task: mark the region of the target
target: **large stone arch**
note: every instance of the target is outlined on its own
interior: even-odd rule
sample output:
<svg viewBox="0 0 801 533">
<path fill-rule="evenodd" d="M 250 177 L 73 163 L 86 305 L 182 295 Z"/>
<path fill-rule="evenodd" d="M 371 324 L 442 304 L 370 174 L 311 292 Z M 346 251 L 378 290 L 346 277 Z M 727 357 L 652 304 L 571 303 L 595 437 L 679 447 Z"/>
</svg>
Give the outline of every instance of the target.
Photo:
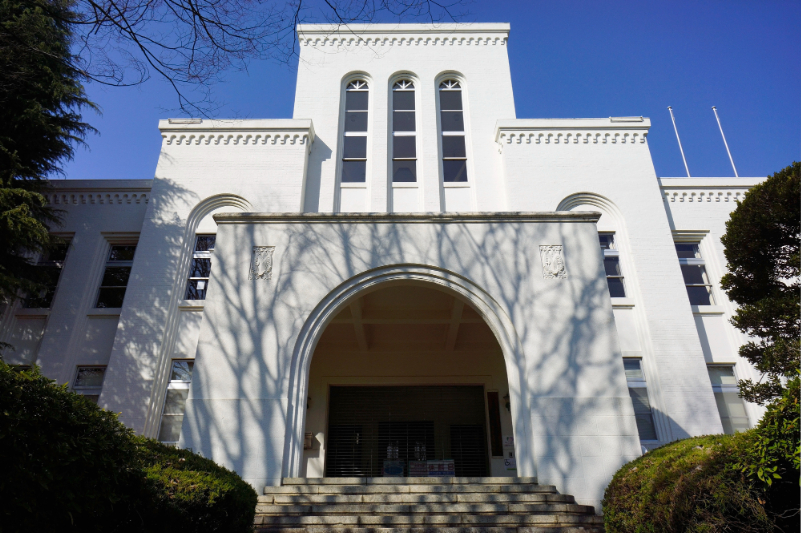
<svg viewBox="0 0 801 533">
<path fill-rule="evenodd" d="M 362 295 L 365 291 L 376 290 L 390 283 L 409 283 L 432 284 L 463 299 L 475 307 L 495 336 L 501 348 L 504 358 L 510 395 L 518 474 L 522 476 L 536 476 L 531 438 L 530 421 L 526 418 L 529 411 L 529 395 L 525 378 L 525 358 L 520 341 L 512 323 L 503 307 L 487 292 L 471 280 L 441 268 L 425 265 L 402 264 L 381 267 L 364 272 L 347 280 L 334 289 L 314 308 L 301 329 L 292 356 L 287 418 L 287 427 L 282 475 L 286 477 L 296 477 L 300 471 L 303 452 L 303 442 L 306 408 L 311 362 L 318 340 L 331 320 L 354 298 Z"/>
</svg>

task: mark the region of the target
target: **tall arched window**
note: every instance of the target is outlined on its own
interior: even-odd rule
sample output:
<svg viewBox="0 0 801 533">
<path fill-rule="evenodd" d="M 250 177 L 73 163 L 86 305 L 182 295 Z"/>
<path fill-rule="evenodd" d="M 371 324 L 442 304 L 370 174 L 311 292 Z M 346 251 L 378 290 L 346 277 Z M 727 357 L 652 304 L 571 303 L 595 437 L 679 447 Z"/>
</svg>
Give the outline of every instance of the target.
<svg viewBox="0 0 801 533">
<path fill-rule="evenodd" d="M 348 84 L 345 93 L 345 114 L 341 181 L 353 183 L 366 182 L 367 152 L 368 108 L 369 97 L 368 86 L 364 80 L 354 80 Z"/>
<path fill-rule="evenodd" d="M 403 79 L 396 82 L 393 86 L 392 149 L 392 182 L 417 182 L 416 161 L 416 139 L 415 100 L 414 85 L 412 81 Z"/>
<path fill-rule="evenodd" d="M 439 84 L 440 118 L 442 140 L 443 182 L 468 182 L 464 119 L 463 114 L 462 89 L 459 81 L 450 79 Z"/>
</svg>

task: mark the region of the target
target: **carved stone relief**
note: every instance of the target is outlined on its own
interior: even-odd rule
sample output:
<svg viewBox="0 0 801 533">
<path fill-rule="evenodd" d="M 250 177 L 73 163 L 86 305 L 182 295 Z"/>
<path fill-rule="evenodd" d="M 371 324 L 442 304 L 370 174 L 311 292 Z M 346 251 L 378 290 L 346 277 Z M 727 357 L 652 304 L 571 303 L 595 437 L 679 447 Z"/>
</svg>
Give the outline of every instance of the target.
<svg viewBox="0 0 801 533">
<path fill-rule="evenodd" d="M 562 256 L 562 245 L 540 245 L 540 254 L 542 263 L 544 279 L 566 279 L 567 277 L 564 260 Z"/>
<path fill-rule="evenodd" d="M 252 252 L 252 256 L 249 275 L 249 280 L 257 280 L 259 279 L 270 280 L 272 275 L 274 246 L 254 246 Z"/>
</svg>

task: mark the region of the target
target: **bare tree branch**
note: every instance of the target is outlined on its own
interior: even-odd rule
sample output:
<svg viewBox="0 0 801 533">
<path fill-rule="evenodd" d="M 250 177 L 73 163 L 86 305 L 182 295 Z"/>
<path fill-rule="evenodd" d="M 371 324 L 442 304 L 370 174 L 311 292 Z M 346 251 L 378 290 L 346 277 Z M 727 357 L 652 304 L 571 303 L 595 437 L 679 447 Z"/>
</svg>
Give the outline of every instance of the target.
<svg viewBox="0 0 801 533">
<path fill-rule="evenodd" d="M 251 60 L 268 60 L 289 63 L 297 57 L 297 26 L 302 23 L 323 22 L 343 27 L 358 23 L 415 21 L 428 22 L 454 21 L 465 14 L 461 11 L 469 0 L 125 0 L 75 0 L 76 18 L 67 22 L 73 25 L 77 39 L 74 44 L 77 63 L 87 78 L 96 82 L 116 86 L 139 85 L 155 76 L 168 82 L 175 92 L 179 109 L 190 115 L 209 116 L 216 110 L 212 97 L 212 88 L 228 70 L 246 70 Z"/>
</svg>

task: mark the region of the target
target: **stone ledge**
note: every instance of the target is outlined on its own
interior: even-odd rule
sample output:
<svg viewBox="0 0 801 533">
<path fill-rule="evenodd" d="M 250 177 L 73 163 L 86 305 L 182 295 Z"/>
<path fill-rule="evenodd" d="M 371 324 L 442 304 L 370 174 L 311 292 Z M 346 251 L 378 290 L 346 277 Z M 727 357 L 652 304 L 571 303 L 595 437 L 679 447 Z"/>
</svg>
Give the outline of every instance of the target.
<svg viewBox="0 0 801 533">
<path fill-rule="evenodd" d="M 523 223 L 597 223 L 601 215 L 599 212 L 498 212 L 450 213 L 372 213 L 222 213 L 214 215 L 214 220 L 219 224 L 312 223 L 512 223 L 516 222 Z"/>
</svg>

